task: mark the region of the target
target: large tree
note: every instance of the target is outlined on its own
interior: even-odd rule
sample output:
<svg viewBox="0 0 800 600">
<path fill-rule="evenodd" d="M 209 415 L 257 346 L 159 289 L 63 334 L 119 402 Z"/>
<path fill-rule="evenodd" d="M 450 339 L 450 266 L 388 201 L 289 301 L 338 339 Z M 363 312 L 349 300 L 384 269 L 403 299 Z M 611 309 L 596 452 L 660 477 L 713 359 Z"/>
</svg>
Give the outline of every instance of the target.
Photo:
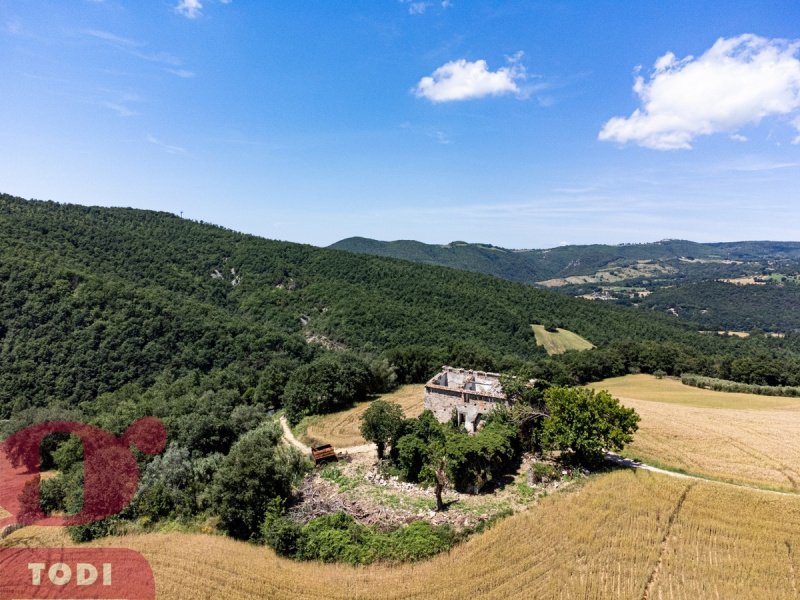
<svg viewBox="0 0 800 600">
<path fill-rule="evenodd" d="M 632 440 L 632 434 L 638 429 L 639 415 L 632 409 L 624 407 L 606 391 L 597 392 L 587 388 L 552 387 L 545 392 L 545 402 L 549 416 L 544 420 L 542 437 L 545 447 L 572 453 L 578 462 L 590 464 L 602 461 L 604 450 L 620 450 Z"/>
<path fill-rule="evenodd" d="M 398 434 L 403 426 L 404 416 L 401 406 L 396 403 L 378 399 L 373 401 L 362 416 L 360 430 L 363 438 L 376 444 L 378 459 L 383 459 L 386 446 L 394 444 Z"/>
</svg>

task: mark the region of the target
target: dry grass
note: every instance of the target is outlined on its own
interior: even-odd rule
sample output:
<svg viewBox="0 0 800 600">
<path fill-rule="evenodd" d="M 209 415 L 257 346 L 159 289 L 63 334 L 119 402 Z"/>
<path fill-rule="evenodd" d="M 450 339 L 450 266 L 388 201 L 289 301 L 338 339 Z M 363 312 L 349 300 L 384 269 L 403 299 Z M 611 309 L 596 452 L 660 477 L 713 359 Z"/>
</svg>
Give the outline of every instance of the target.
<svg viewBox="0 0 800 600">
<path fill-rule="evenodd" d="M 678 378 L 668 378 L 658 379 L 650 375 L 639 374 L 607 379 L 596 383 L 590 384 L 592 388 L 607 390 L 615 397 L 650 401 L 694 407 L 763 410 L 782 408 L 800 410 L 800 399 L 795 398 L 724 392 L 703 389 L 682 384 Z"/>
<path fill-rule="evenodd" d="M 595 347 L 589 341 L 574 333 L 564 329 L 558 328 L 556 332 L 547 331 L 543 325 L 532 325 L 536 340 L 537 346 L 543 346 L 549 355 L 560 354 L 569 350 L 586 350 Z"/>
<path fill-rule="evenodd" d="M 742 277 L 734 278 L 730 278 L 720 279 L 720 281 L 727 283 L 738 285 L 765 285 L 766 282 L 764 278 L 751 276 L 744 276 Z"/>
<path fill-rule="evenodd" d="M 635 264 L 624 266 L 608 267 L 589 275 L 577 275 L 564 278 L 557 278 L 536 282 L 544 287 L 558 287 L 573 284 L 591 284 L 614 283 L 628 279 L 643 277 L 650 277 L 659 275 L 676 273 L 677 269 L 669 265 L 646 261 L 639 261 Z"/>
<path fill-rule="evenodd" d="M 301 422 L 297 429 L 299 433 L 298 438 L 304 443 L 310 445 L 325 443 L 331 444 L 336 448 L 341 448 L 366 444 L 359 430 L 361 422 L 360 418 L 371 402 L 364 402 L 348 410 L 328 415 L 308 419 Z M 405 385 L 390 393 L 379 397 L 382 399 L 398 403 L 402 408 L 407 417 L 415 417 L 422 413 L 423 407 L 424 385 Z"/>
<path fill-rule="evenodd" d="M 639 430 L 625 453 L 643 461 L 700 475 L 738 483 L 798 491 L 800 482 L 800 399 L 709 391 L 686 386 L 673 379 L 658 380 L 650 376 L 636 375 L 602 381 L 591 386 L 597 389 L 606 389 L 641 415 Z"/>
<path fill-rule="evenodd" d="M 796 597 L 796 549 L 800 548 L 800 499 L 706 483 L 696 483 L 643 472 L 621 471 L 595 478 L 577 491 L 548 497 L 536 508 L 508 519 L 450 552 L 423 563 L 393 567 L 377 566 L 363 568 L 295 562 L 276 557 L 269 549 L 213 536 L 181 534 L 149 534 L 102 540 L 99 545 L 128 547 L 143 552 L 154 570 L 159 598 L 174 600 L 267 598 L 282 599 L 398 599 L 403 598 L 452 600 L 468 598 L 509 600 L 535 598 L 681 599 L 716 598 L 780 599 Z M 31 536 L 22 529 L 2 544 L 16 543 L 20 536 Z"/>
</svg>

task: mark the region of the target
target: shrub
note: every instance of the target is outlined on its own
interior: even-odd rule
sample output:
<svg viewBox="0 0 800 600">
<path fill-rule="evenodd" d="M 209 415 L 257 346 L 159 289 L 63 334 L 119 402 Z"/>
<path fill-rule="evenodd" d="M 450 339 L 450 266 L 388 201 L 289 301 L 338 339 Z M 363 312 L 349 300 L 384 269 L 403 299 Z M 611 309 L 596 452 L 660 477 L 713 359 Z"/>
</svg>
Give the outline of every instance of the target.
<svg viewBox="0 0 800 600">
<path fill-rule="evenodd" d="M 299 559 L 356 564 L 367 564 L 375 562 L 406 562 L 424 559 L 446 550 L 456 543 L 459 539 L 450 526 L 434 526 L 421 520 L 389 532 L 383 532 L 359 523 L 351 516 L 342 512 L 315 518 L 302 527 L 284 516 L 282 505 L 273 504 L 266 515 L 262 529 L 264 541 L 280 555 Z"/>
<path fill-rule="evenodd" d="M 286 498 L 290 495 L 293 482 L 310 468 L 309 461 L 294 448 L 280 443 L 281 435 L 279 424 L 268 422 L 245 434 L 235 443 L 230 452 L 222 461 L 214 476 L 210 492 L 211 502 L 220 519 L 220 527 L 233 537 L 240 539 L 251 539 L 258 536 L 270 501 L 275 498 Z"/>
</svg>

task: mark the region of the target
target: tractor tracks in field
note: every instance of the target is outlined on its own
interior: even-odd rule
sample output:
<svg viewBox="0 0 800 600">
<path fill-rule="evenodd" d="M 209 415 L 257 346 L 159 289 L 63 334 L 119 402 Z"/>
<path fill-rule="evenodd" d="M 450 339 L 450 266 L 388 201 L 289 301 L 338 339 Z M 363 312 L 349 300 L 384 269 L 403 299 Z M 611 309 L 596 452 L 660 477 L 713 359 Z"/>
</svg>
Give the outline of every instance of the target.
<svg viewBox="0 0 800 600">
<path fill-rule="evenodd" d="M 787 560 L 788 568 L 790 579 L 791 586 L 794 594 L 796 597 L 798 594 L 798 590 L 796 578 L 796 572 L 794 562 L 794 556 L 793 547 L 790 541 L 786 539 L 785 543 L 787 551 Z"/>
<path fill-rule="evenodd" d="M 692 481 L 686 486 L 669 516 L 666 524 L 664 534 L 661 540 L 658 560 L 651 572 L 640 600 L 649 600 L 651 593 L 662 567 L 666 553 L 668 550 L 673 527 L 689 492 L 698 482 Z"/>
</svg>

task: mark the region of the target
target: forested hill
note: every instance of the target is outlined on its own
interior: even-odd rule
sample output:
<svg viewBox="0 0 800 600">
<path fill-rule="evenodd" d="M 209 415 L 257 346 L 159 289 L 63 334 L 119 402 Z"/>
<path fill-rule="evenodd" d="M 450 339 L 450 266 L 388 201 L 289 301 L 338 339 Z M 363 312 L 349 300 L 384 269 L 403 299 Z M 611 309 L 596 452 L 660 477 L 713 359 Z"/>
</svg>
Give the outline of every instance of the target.
<svg viewBox="0 0 800 600">
<path fill-rule="evenodd" d="M 579 275 L 591 275 L 603 269 L 644 261 L 664 262 L 677 271 L 685 271 L 701 267 L 708 271 L 708 264 L 721 265 L 725 261 L 748 262 L 770 260 L 800 260 L 800 242 L 747 241 L 743 242 L 699 243 L 682 240 L 668 240 L 644 244 L 602 245 L 570 245 L 547 249 L 515 250 L 484 244 L 457 241 L 444 245 L 428 244 L 407 240 L 385 242 L 361 237 L 353 237 L 334 243 L 331 248 L 358 253 L 398 258 L 421 263 L 442 265 L 470 271 L 486 273 L 510 280 L 529 284 L 556 278 L 564 278 Z M 738 275 L 739 271 L 729 264 L 726 275 Z"/>
<path fill-rule="evenodd" d="M 144 389 L 159 378 L 217 373 L 248 399 L 259 393 L 265 405 L 278 403 L 289 373 L 331 349 L 349 349 L 367 359 L 392 358 L 387 352 L 411 346 L 426 349 L 427 367 L 440 360 L 471 366 L 498 368 L 544 358 L 532 335 L 530 323 L 554 323 L 574 331 L 601 348 L 614 342 L 647 340 L 676 343 L 706 355 L 730 351 L 743 352 L 745 342 L 702 335 L 668 317 L 620 307 L 600 305 L 484 275 L 259 238 L 157 212 L 129 209 L 87 207 L 25 200 L 5 195 L 0 196 L 0 415 L 35 405 L 74 407 L 132 383 Z"/>
</svg>

